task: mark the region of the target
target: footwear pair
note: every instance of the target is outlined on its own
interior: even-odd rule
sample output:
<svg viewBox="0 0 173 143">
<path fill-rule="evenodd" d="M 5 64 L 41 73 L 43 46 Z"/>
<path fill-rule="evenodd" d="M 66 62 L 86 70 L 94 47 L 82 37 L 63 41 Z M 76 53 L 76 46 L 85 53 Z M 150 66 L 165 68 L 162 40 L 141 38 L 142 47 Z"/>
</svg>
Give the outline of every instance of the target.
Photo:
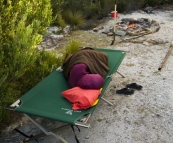
<svg viewBox="0 0 173 143">
<path fill-rule="evenodd" d="M 142 86 L 136 83 L 130 83 L 132 84 L 127 84 L 126 87 L 129 88 L 136 89 L 137 90 L 141 90 L 142 88 Z"/>
<path fill-rule="evenodd" d="M 122 89 L 116 91 L 117 94 L 121 94 L 130 95 L 134 93 L 134 89 L 139 90 L 143 89 L 142 88 L 142 86 L 137 84 L 138 83 L 130 83 L 132 84 L 128 84 L 127 83 L 126 88 L 122 88 Z"/>
<path fill-rule="evenodd" d="M 130 95 L 134 93 L 134 90 L 133 90 L 129 88 L 123 88 L 121 89 L 116 91 L 117 95 L 118 94 Z"/>
</svg>

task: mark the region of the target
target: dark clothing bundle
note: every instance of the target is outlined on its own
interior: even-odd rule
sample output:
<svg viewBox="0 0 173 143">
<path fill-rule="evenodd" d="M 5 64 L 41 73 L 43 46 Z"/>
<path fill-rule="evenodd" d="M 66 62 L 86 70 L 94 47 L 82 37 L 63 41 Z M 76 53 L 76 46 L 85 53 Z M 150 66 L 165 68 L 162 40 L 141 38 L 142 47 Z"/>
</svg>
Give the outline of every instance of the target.
<svg viewBox="0 0 173 143">
<path fill-rule="evenodd" d="M 66 78 L 68 78 L 70 71 L 73 65 L 78 64 L 82 64 L 80 63 L 86 64 L 92 74 L 100 74 L 104 79 L 109 70 L 108 63 L 108 55 L 103 52 L 96 50 L 95 50 L 91 48 L 84 48 L 72 54 L 67 56 L 62 66 L 63 70 L 63 72 Z"/>
</svg>

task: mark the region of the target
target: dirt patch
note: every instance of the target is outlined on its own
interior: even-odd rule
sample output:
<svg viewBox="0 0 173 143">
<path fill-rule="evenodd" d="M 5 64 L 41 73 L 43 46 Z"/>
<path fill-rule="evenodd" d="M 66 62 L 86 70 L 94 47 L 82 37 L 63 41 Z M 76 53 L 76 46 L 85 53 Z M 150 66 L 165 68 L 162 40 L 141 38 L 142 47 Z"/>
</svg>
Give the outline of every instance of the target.
<svg viewBox="0 0 173 143">
<path fill-rule="evenodd" d="M 91 29 L 92 30 L 82 31 L 84 30 L 71 31 L 68 36 L 64 37 L 64 39 L 59 43 L 59 47 L 58 49 L 64 48 L 69 42 L 70 44 L 70 41 L 74 39 L 75 40 L 79 41 L 80 42 L 82 47 L 105 47 L 111 43 L 112 37 L 108 37 L 108 36 L 99 32 L 95 32 Z M 105 25 L 105 23 L 109 20 L 111 19 L 109 18 L 105 18 L 104 20 L 100 21 L 100 24 L 96 26 L 100 26 Z"/>
</svg>

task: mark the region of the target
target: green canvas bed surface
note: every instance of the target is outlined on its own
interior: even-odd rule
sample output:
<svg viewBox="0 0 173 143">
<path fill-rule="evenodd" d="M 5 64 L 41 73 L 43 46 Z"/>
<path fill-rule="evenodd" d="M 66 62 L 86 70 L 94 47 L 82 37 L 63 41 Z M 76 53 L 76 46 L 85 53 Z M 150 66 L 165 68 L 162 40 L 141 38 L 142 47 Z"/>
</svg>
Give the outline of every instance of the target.
<svg viewBox="0 0 173 143">
<path fill-rule="evenodd" d="M 17 101 L 11 105 L 14 109 L 13 108 L 14 111 L 23 113 L 28 115 L 32 115 L 45 118 L 62 122 L 67 123 L 72 125 L 76 125 L 78 119 L 88 114 L 92 114 L 96 106 L 94 106 L 86 110 L 75 110 L 77 111 L 72 110 L 72 107 L 70 102 L 62 96 L 61 92 L 66 90 L 70 88 L 69 85 L 62 72 L 55 70 L 49 75 L 34 87 L 25 94 Z M 106 49 L 96 48 L 94 49 L 99 50 L 105 52 L 108 56 L 108 64 L 110 69 L 104 81 L 104 84 L 102 88 L 102 92 L 99 98 L 101 98 L 105 91 L 111 80 L 110 74 L 111 75 L 116 72 L 121 63 L 124 58 L 125 54 L 125 52 L 120 50 L 116 50 Z"/>
</svg>

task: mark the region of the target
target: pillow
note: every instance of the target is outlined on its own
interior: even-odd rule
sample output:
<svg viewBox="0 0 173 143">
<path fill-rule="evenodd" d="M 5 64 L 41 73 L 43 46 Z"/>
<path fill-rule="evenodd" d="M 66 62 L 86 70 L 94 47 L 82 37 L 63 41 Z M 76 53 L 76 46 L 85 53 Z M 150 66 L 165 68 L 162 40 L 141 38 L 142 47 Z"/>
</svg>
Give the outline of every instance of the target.
<svg viewBox="0 0 173 143">
<path fill-rule="evenodd" d="M 69 100 L 72 104 L 73 102 L 72 107 L 73 110 L 77 110 L 86 109 L 92 106 L 95 101 L 96 101 L 98 97 L 101 93 L 101 92 L 98 88 L 97 90 L 95 89 L 83 89 L 79 87 L 75 87 L 70 89 L 69 89 L 62 92 L 62 95 L 68 100 Z"/>
<path fill-rule="evenodd" d="M 77 84 L 77 86 L 78 86 L 84 89 L 99 89 L 103 86 L 104 80 L 101 75 L 97 74 L 85 74 L 79 81 Z"/>
<path fill-rule="evenodd" d="M 89 69 L 86 65 L 81 63 L 82 64 L 77 64 L 73 65 L 69 73 L 68 80 L 69 85 L 72 87 L 76 87 L 77 85 L 77 84 L 84 75 L 90 73 Z"/>
</svg>

